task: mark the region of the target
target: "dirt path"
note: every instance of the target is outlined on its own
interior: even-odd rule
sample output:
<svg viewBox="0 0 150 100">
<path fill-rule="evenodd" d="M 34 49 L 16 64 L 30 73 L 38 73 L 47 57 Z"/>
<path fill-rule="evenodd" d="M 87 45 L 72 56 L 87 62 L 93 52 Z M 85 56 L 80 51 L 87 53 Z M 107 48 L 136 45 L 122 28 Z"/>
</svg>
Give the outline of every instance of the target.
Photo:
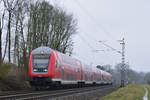
<svg viewBox="0 0 150 100">
<path fill-rule="evenodd" d="M 148 100 L 148 91 L 146 87 L 144 87 L 146 92 L 144 98 L 143 96 L 143 100 Z"/>
</svg>

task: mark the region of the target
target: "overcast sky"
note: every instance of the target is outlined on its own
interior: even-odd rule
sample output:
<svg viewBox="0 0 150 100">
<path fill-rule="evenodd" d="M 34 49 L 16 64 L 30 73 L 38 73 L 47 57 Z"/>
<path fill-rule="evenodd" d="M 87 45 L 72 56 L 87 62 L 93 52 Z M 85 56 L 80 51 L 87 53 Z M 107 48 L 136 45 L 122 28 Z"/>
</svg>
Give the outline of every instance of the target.
<svg viewBox="0 0 150 100">
<path fill-rule="evenodd" d="M 125 37 L 126 45 L 126 61 L 130 64 L 132 69 L 139 71 L 143 71 L 147 72 L 150 71 L 150 37 L 150 0 L 57 0 L 53 0 L 50 2 L 54 2 L 65 9 L 68 13 L 73 13 L 74 17 L 78 20 L 78 34 L 77 34 L 73 37 L 74 43 L 75 41 L 74 48 L 74 52 L 73 56 L 88 64 L 94 64 L 92 65 L 103 64 L 109 64 L 114 65 L 117 63 L 121 62 L 121 55 L 115 52 L 107 49 L 109 49 L 97 41 L 103 40 L 107 42 L 104 42 L 110 45 L 118 50 L 121 50 L 121 45 L 116 41 L 122 39 L 122 37 Z M 95 50 L 105 50 L 105 52 L 103 51 L 97 52 L 97 53 L 92 51 Z"/>
</svg>

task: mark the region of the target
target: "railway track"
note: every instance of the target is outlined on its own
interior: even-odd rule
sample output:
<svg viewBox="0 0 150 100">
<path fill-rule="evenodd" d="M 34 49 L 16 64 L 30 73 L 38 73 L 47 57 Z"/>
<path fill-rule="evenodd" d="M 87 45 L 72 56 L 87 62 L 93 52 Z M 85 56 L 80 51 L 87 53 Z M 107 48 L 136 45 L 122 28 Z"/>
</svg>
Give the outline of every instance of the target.
<svg viewBox="0 0 150 100">
<path fill-rule="evenodd" d="M 30 91 L 28 90 L 19 90 L 17 91 L 7 91 L 0 93 L 0 97 L 3 96 L 11 95 L 20 94 L 32 92 L 30 89 Z"/>
<path fill-rule="evenodd" d="M 102 92 L 102 91 L 106 90 L 104 91 L 111 89 L 111 88 L 115 88 L 117 87 L 107 86 L 100 86 L 98 87 L 92 87 L 76 88 L 63 90 L 47 91 L 42 91 L 36 92 L 38 91 L 34 92 L 27 93 L 23 92 L 25 93 L 16 93 L 18 94 L 8 95 L 0 96 L 0 100 L 45 100 L 45 99 L 57 97 L 70 95 L 78 93 L 89 92 L 97 90 Z"/>
</svg>

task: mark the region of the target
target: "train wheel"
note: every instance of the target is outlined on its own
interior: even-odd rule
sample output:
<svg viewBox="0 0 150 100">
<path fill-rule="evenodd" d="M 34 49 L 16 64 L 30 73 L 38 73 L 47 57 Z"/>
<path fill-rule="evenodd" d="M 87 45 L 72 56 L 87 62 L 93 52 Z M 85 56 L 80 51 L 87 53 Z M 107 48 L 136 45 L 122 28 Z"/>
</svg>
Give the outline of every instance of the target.
<svg viewBox="0 0 150 100">
<path fill-rule="evenodd" d="M 34 90 L 36 91 L 40 91 L 42 89 L 39 87 L 35 87 Z"/>
<path fill-rule="evenodd" d="M 38 87 L 35 87 L 34 90 L 37 91 L 38 91 Z"/>
</svg>

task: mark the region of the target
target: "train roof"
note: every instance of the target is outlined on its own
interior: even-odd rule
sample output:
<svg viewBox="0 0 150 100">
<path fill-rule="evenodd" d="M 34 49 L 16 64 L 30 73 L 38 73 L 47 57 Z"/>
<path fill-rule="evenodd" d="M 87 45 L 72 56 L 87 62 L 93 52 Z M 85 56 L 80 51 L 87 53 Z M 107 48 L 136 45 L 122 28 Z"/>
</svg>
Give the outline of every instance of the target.
<svg viewBox="0 0 150 100">
<path fill-rule="evenodd" d="M 93 71 L 95 72 L 100 71 L 102 71 L 100 72 L 106 75 L 112 75 L 110 73 L 100 69 L 96 67 L 93 67 Z"/>
<path fill-rule="evenodd" d="M 39 47 L 33 50 L 32 53 L 33 54 L 38 54 L 42 52 L 45 54 L 50 54 L 51 52 L 55 52 L 61 55 L 61 56 L 70 57 L 70 58 L 75 60 L 81 62 L 81 61 L 77 59 L 72 57 L 73 56 L 69 56 L 60 52 L 56 50 L 54 50 L 46 46 L 43 46 Z"/>
<path fill-rule="evenodd" d="M 41 53 L 46 54 L 50 54 L 53 50 L 54 52 L 54 50 L 50 48 L 45 46 L 40 46 L 42 47 L 39 47 L 33 50 L 32 53 L 33 54 L 37 54 Z"/>
</svg>

